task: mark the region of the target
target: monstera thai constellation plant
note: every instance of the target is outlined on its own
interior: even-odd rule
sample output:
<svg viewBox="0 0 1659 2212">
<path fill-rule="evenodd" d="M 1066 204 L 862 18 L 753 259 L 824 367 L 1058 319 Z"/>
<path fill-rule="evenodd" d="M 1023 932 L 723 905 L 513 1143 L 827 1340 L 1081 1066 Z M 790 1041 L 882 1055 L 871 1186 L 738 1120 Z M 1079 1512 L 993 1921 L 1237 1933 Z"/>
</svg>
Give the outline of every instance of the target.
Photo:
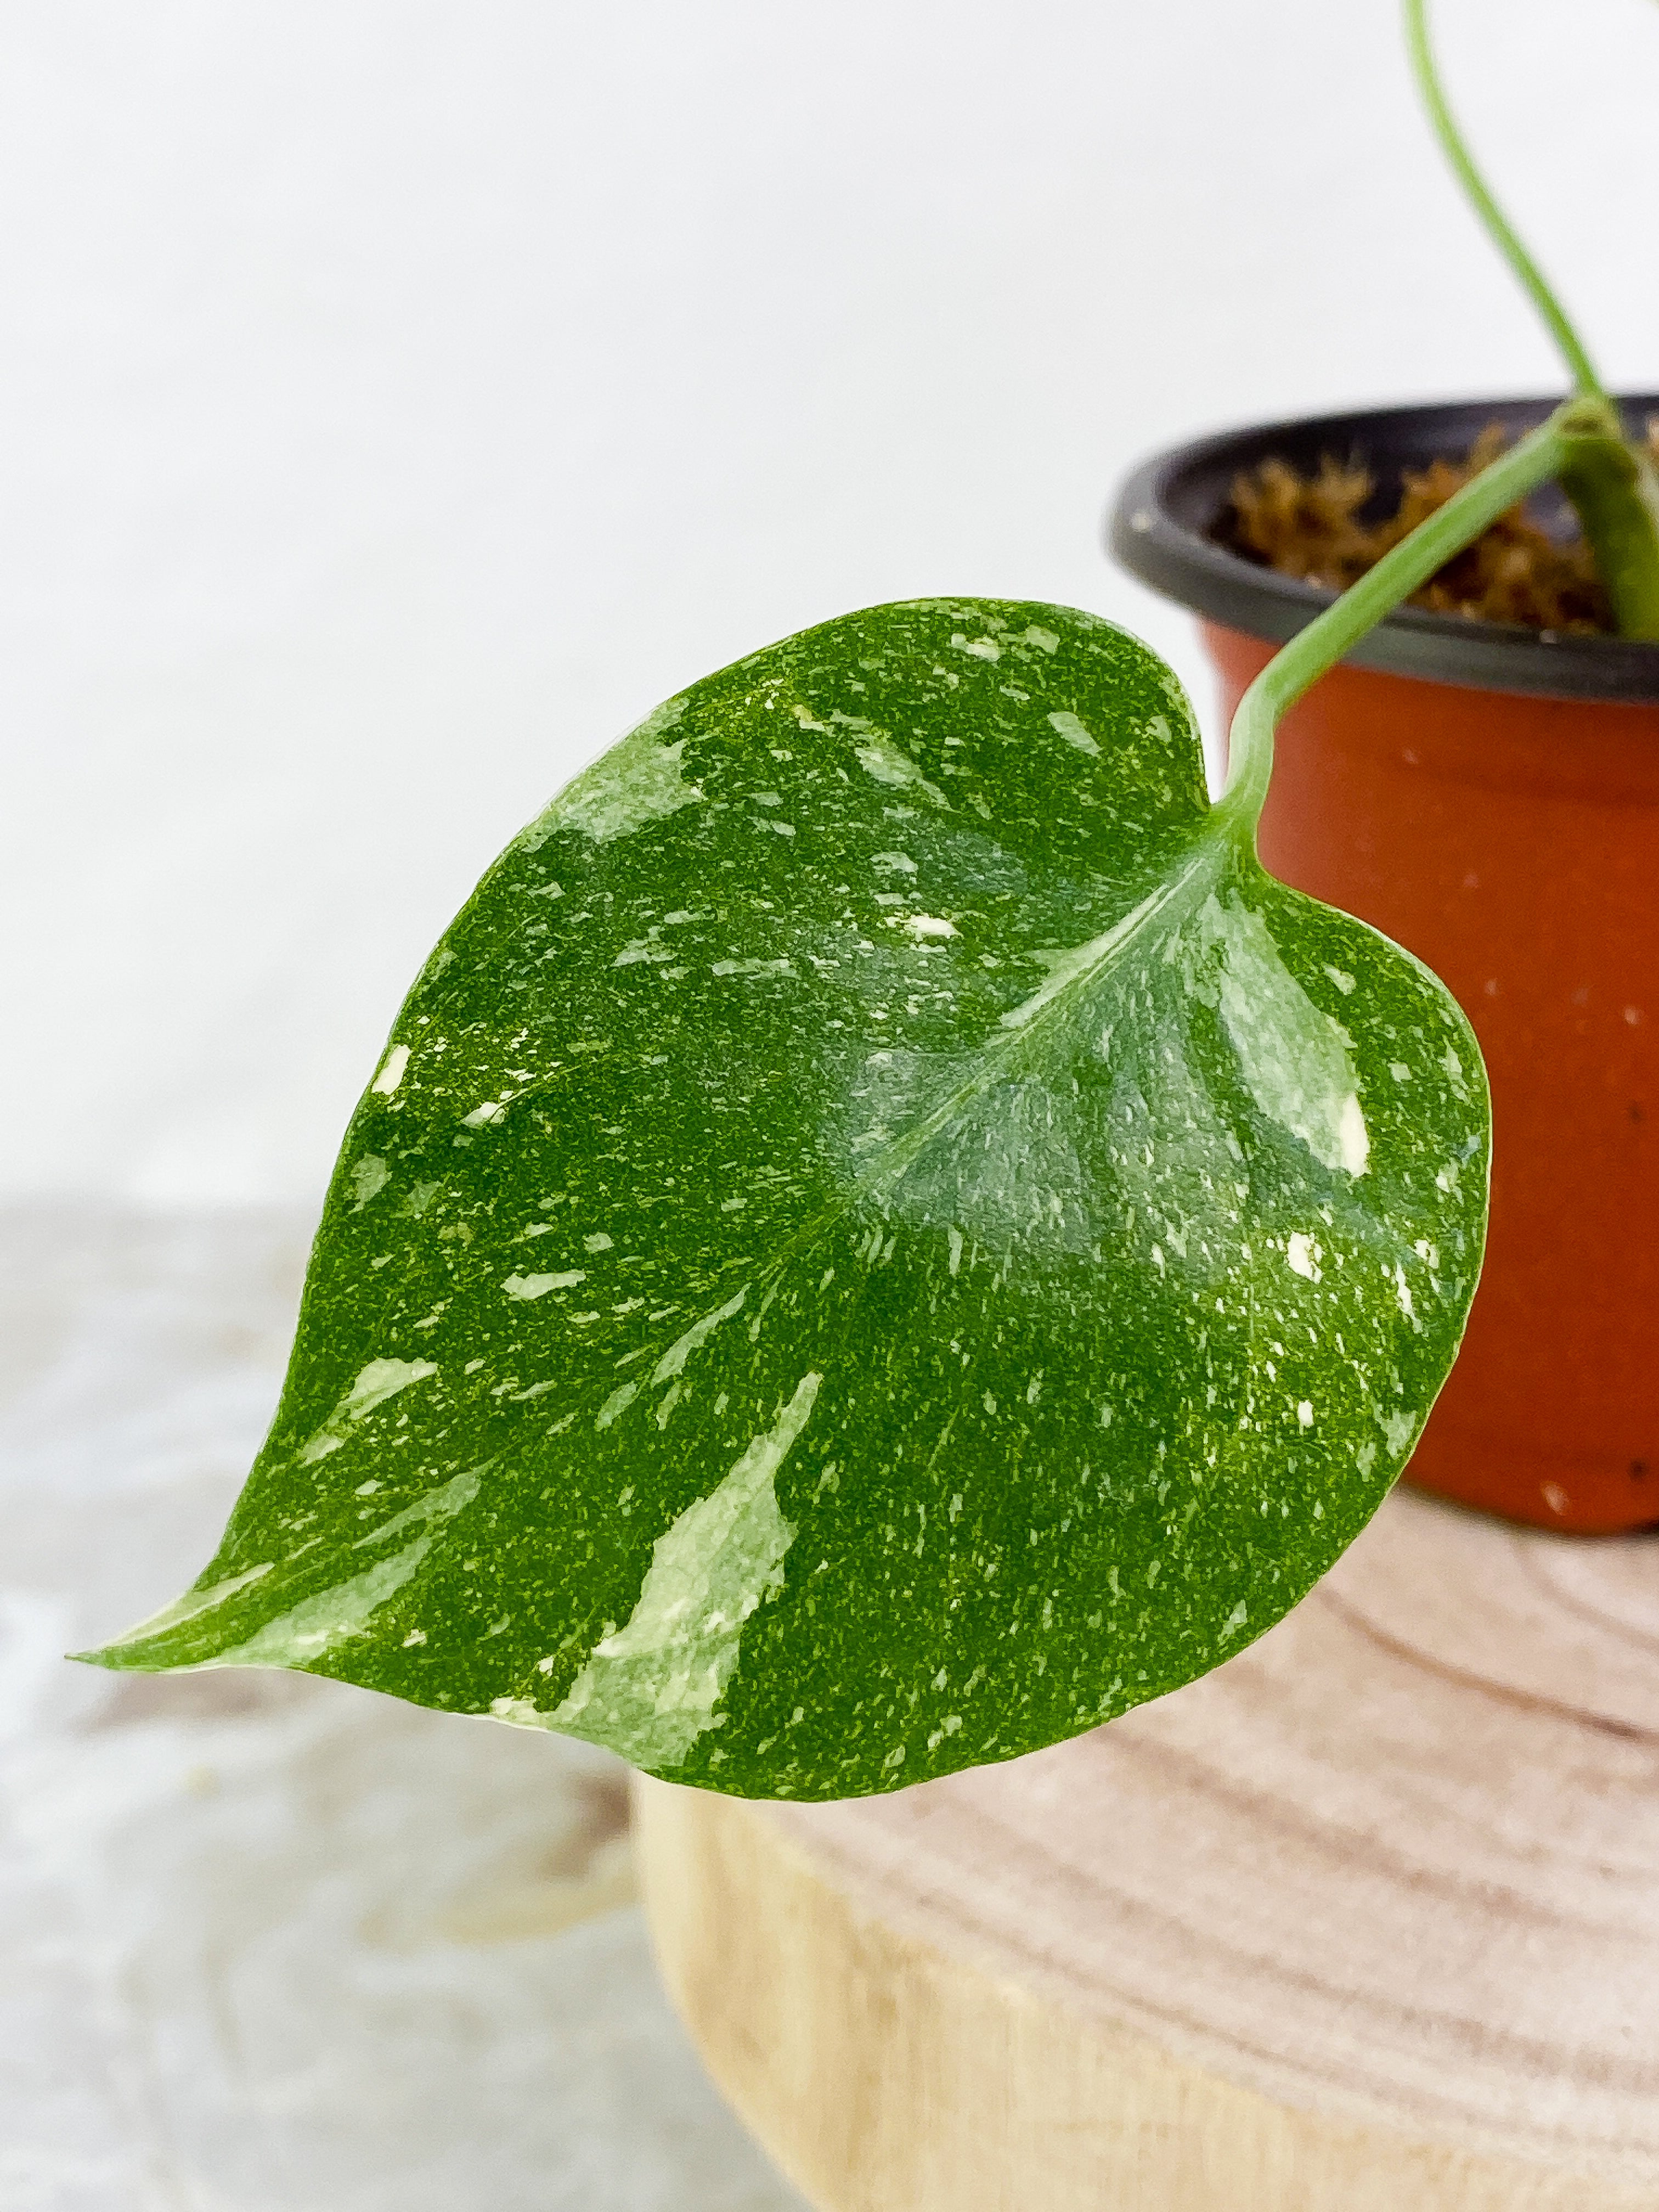
<svg viewBox="0 0 1659 2212">
<path fill-rule="evenodd" d="M 415 982 L 348 1132 L 311 1261 L 291 1364 L 273 1425 L 213 1561 L 179 1601 L 88 1657 L 116 1668 L 297 1667 L 452 1711 L 587 1737 L 659 1776 L 741 1795 L 818 1798 L 878 1791 L 1054 1742 L 1194 1679 L 1284 1616 L 1362 1528 L 1401 1470 L 1455 1354 L 1481 1261 L 1491 1127 L 1480 1052 L 1458 1006 L 1410 953 L 1267 875 L 1254 850 L 1279 715 L 1304 689 L 1490 521 L 1548 477 L 1571 483 L 1634 590 L 1659 570 L 1634 460 L 1592 391 L 1480 475 L 1283 651 L 1243 702 L 1223 795 L 1208 799 L 1194 717 L 1172 672 L 1136 640 L 1092 615 L 1039 604 L 939 599 L 850 614 L 763 650 L 670 699 L 562 793 L 491 868 Z"/>
</svg>

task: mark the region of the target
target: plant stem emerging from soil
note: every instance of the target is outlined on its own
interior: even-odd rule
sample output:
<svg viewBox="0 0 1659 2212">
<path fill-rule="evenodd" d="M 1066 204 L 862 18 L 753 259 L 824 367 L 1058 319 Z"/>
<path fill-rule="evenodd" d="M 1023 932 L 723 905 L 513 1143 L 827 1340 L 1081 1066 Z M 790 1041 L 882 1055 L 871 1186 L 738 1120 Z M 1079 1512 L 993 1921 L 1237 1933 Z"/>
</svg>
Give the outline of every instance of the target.
<svg viewBox="0 0 1659 2212">
<path fill-rule="evenodd" d="M 1500 252 L 1529 296 L 1556 342 L 1583 401 L 1599 411 L 1594 425 L 1587 420 L 1580 450 L 1561 476 L 1562 487 L 1576 509 L 1608 595 L 1620 635 L 1635 640 L 1659 641 L 1659 475 L 1644 453 L 1626 441 L 1618 409 L 1609 398 L 1580 338 L 1547 279 L 1497 203 L 1468 149 L 1441 84 L 1427 28 L 1427 0 L 1402 0 L 1406 40 L 1419 90 L 1437 137 L 1468 198 Z"/>
<path fill-rule="evenodd" d="M 1229 777 L 1215 811 L 1227 823 L 1253 836 L 1272 775 L 1274 732 L 1280 717 L 1305 691 L 1387 616 L 1504 512 L 1547 480 L 1584 465 L 1584 448 L 1597 448 L 1595 465 L 1603 465 L 1601 418 L 1596 402 L 1577 398 L 1565 403 L 1550 418 L 1460 489 L 1285 646 L 1244 693 L 1231 726 Z"/>
<path fill-rule="evenodd" d="M 1559 481 L 1578 514 L 1623 637 L 1659 642 L 1659 474 L 1645 451 L 1626 441 L 1616 408 L 1610 400 L 1585 398 L 1578 405 L 1596 410 L 1599 419 L 1592 434 L 1576 437 Z"/>
</svg>

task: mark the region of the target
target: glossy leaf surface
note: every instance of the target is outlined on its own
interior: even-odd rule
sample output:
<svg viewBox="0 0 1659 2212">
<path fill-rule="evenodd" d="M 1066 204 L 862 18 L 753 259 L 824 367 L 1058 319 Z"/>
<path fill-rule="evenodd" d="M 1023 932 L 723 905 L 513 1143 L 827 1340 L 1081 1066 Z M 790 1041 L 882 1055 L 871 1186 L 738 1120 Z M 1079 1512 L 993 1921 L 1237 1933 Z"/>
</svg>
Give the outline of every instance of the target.
<svg viewBox="0 0 1659 2212">
<path fill-rule="evenodd" d="M 426 966 L 351 1126 L 326 1205 L 281 1407 L 216 1557 L 187 1598 L 97 1656 L 111 1666 L 283 1665 L 340 1676 L 426 1704 L 584 1735 L 671 1778 L 750 1795 L 867 1793 L 1051 1743 L 1200 1674 L 1280 1618 L 1358 1532 L 1400 1469 L 1453 1356 L 1479 1267 L 1486 1193 L 1488 1105 L 1474 1037 L 1441 985 L 1373 931 L 1276 884 L 1205 798 L 1198 735 L 1176 680 L 1152 653 L 1097 618 L 1042 605 L 976 602 L 888 605 L 833 622 L 757 653 L 672 700 L 568 788 L 495 866 Z"/>
</svg>

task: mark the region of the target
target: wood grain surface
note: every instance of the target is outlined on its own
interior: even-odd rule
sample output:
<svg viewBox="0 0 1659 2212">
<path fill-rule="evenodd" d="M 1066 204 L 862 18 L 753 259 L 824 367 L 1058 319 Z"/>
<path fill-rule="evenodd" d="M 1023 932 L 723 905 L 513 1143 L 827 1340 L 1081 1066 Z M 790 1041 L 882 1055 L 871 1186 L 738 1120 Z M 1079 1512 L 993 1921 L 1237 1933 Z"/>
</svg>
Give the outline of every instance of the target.
<svg viewBox="0 0 1659 2212">
<path fill-rule="evenodd" d="M 766 2148 L 826 2212 L 1655 2212 L 1659 2206 L 1659 1536 L 1591 1541 L 1507 1528 L 1403 1492 L 1293 1617 L 1207 1680 L 1066 1746 L 875 1801 L 765 1808 L 652 1782 L 640 1786 L 641 1856 L 655 1940 L 670 1989 L 715 2076 Z"/>
</svg>

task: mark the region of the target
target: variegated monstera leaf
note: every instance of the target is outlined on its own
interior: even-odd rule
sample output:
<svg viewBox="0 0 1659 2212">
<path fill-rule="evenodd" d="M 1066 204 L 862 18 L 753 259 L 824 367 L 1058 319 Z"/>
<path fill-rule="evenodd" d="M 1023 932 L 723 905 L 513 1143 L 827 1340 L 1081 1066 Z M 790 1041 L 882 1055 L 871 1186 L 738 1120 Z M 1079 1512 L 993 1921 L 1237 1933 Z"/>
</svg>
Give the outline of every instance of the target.
<svg viewBox="0 0 1659 2212">
<path fill-rule="evenodd" d="M 428 962 L 352 1122 L 327 1201 L 279 1411 L 216 1555 L 187 1596 L 94 1656 L 115 1668 L 286 1666 L 340 1677 L 428 1705 L 589 1737 L 660 1776 L 744 1795 L 821 1797 L 876 1791 L 1053 1742 L 1194 1679 L 1284 1615 L 1366 1522 L 1401 1467 L 1455 1352 L 1483 1244 L 1489 1118 L 1478 1050 L 1448 993 L 1407 953 L 1263 873 L 1248 827 L 1206 801 L 1194 719 L 1173 676 L 1149 651 L 1100 619 L 1041 604 L 919 602 L 850 615 L 761 652 L 673 698 L 579 778 L 506 850 Z"/>
</svg>

